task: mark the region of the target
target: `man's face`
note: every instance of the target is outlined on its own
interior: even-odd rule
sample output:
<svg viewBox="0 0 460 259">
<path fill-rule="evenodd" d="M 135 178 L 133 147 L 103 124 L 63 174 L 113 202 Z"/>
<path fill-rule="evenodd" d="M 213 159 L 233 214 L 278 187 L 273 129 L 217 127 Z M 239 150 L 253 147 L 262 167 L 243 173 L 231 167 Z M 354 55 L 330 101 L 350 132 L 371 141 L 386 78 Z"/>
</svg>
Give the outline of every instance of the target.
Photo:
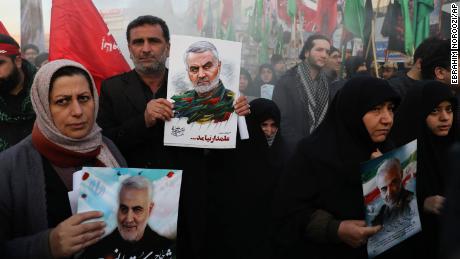
<svg viewBox="0 0 460 259">
<path fill-rule="evenodd" d="M 338 72 L 340 71 L 341 61 L 341 56 L 339 52 L 337 51 L 335 51 L 331 53 L 327 62 L 327 66 L 331 69 L 336 70 L 334 71 Z"/>
<path fill-rule="evenodd" d="M 131 58 L 137 71 L 143 74 L 153 74 L 163 70 L 165 66 L 165 62 L 169 54 L 170 43 L 165 40 L 163 34 L 163 30 L 159 24 L 154 25 L 147 24 L 130 29 L 130 39 L 128 46 Z"/>
<path fill-rule="evenodd" d="M 31 63 L 34 64 L 35 58 L 37 57 L 38 53 L 37 51 L 31 48 L 27 49 L 23 54 L 25 59 Z"/>
<path fill-rule="evenodd" d="M 396 72 L 397 73 L 395 69 L 393 68 L 386 67 L 383 69 L 382 76 L 383 78 L 387 80 L 394 76 L 396 76 Z"/>
<path fill-rule="evenodd" d="M 317 69 L 319 69 L 323 68 L 326 64 L 329 58 L 330 44 L 327 40 L 321 39 L 317 39 L 313 41 L 313 46 L 311 50 L 305 53 L 305 56 L 310 65 L 311 66 Z"/>
<path fill-rule="evenodd" d="M 188 68 L 187 69 L 189 78 L 195 90 L 199 93 L 204 93 L 208 91 L 212 90 L 217 83 L 219 79 L 221 64 L 213 54 L 211 51 L 206 51 L 202 53 L 188 53 L 187 60 L 186 58 Z"/>
<path fill-rule="evenodd" d="M 148 194 L 148 189 L 123 188 L 120 192 L 118 214 L 117 212 L 118 231 L 124 240 L 132 242 L 139 241 L 143 236 L 148 220 L 153 208 L 153 204 Z"/>
<path fill-rule="evenodd" d="M 453 90 L 457 91 L 459 90 L 459 86 L 457 84 L 456 86 L 451 84 L 451 68 L 437 67 L 435 69 L 435 80 L 439 81 L 445 84 L 450 85 L 453 89 Z"/>
<path fill-rule="evenodd" d="M 278 61 L 273 67 L 275 71 L 278 75 L 280 75 L 284 73 L 286 69 L 286 65 L 285 65 L 284 61 Z"/>
<path fill-rule="evenodd" d="M 20 74 L 19 70 L 22 64 L 19 57 L 14 61 L 9 57 L 0 55 L 0 95 L 8 94 L 12 90 L 19 84 L 20 80 Z"/>
<path fill-rule="evenodd" d="M 380 191 L 381 198 L 383 199 L 385 204 L 392 209 L 398 202 L 399 196 L 402 188 L 402 184 L 401 175 L 397 168 L 393 167 L 382 177 L 378 177 L 377 182 L 378 187 Z"/>
</svg>

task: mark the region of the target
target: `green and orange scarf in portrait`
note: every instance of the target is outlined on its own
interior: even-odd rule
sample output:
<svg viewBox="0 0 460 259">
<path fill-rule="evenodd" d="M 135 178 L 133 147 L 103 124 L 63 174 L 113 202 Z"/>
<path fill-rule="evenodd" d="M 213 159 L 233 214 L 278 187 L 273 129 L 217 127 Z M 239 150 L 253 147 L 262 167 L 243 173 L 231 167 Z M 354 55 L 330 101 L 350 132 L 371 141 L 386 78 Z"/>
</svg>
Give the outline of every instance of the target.
<svg viewBox="0 0 460 259">
<path fill-rule="evenodd" d="M 171 97 L 174 102 L 174 117 L 177 118 L 187 117 L 187 123 L 189 124 L 195 122 L 202 124 L 212 122 L 216 123 L 228 120 L 234 111 L 233 105 L 235 93 L 225 88 L 221 80 L 214 94 L 206 97 L 200 98 L 194 90 L 190 90 L 178 95 L 175 95 Z"/>
</svg>

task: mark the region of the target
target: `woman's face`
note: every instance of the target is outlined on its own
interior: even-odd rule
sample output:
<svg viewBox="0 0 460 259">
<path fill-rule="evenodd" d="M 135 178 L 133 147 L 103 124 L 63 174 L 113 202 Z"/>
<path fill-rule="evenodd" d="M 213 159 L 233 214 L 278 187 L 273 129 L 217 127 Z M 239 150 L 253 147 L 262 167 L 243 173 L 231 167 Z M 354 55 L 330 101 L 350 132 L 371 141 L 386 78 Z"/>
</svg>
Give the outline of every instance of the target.
<svg viewBox="0 0 460 259">
<path fill-rule="evenodd" d="M 64 135 L 71 138 L 78 139 L 82 138 L 88 135 L 92 128 L 94 123 L 94 119 L 95 106 L 93 97 L 87 79 L 82 75 L 73 75 L 71 76 L 64 76 L 57 78 L 54 82 L 49 98 L 50 108 L 51 114 L 54 124 L 59 131 Z"/>
<path fill-rule="evenodd" d="M 275 123 L 276 122 L 272 119 L 268 119 L 261 123 L 261 127 L 266 137 L 273 137 L 277 132 L 278 128 Z"/>
<path fill-rule="evenodd" d="M 452 106 L 449 101 L 443 101 L 436 107 L 433 110 L 426 118 L 426 123 L 428 127 L 434 135 L 442 137 L 443 136 L 447 136 L 452 125 L 453 121 L 453 115 Z"/>
<path fill-rule="evenodd" d="M 362 119 L 365 126 L 368 132 L 370 137 L 374 143 L 377 143 L 385 141 L 387 136 L 388 135 L 393 124 L 393 107 L 394 107 L 393 103 L 388 101 L 376 106 L 370 110 L 364 115 Z"/>
<path fill-rule="evenodd" d="M 246 77 L 247 76 L 241 73 L 240 75 L 239 86 L 239 90 L 241 91 L 245 91 L 247 89 L 249 82 L 248 78 Z"/>
<path fill-rule="evenodd" d="M 268 68 L 262 68 L 260 75 L 261 80 L 265 83 L 268 83 L 272 80 L 273 76 L 272 70 Z"/>
</svg>

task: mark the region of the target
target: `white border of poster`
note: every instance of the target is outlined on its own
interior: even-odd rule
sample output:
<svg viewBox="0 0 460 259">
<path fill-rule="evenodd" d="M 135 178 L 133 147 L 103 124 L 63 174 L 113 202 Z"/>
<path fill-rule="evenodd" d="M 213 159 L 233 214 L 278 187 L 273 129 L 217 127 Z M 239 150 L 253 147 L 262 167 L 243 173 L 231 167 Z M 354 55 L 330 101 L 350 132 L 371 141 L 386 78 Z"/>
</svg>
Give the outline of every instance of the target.
<svg viewBox="0 0 460 259">
<path fill-rule="evenodd" d="M 240 69 L 242 44 L 239 42 L 226 41 L 222 40 L 199 37 L 172 35 L 169 62 L 168 86 L 167 99 L 174 103 L 173 97 L 182 96 L 188 93 L 195 93 L 192 97 L 186 98 L 195 101 L 197 95 L 193 90 L 193 86 L 189 78 L 184 58 L 186 49 L 192 44 L 201 41 L 207 41 L 211 43 L 216 47 L 221 64 L 220 74 L 219 77 L 224 86 L 226 93 L 234 94 L 232 106 L 239 95 L 239 77 Z M 165 123 L 164 136 L 164 144 L 168 146 L 177 146 L 207 148 L 235 148 L 236 141 L 237 119 L 237 115 L 234 111 L 230 112 L 226 112 L 224 117 L 220 117 L 220 120 L 204 120 L 198 121 L 193 119 L 197 114 L 192 114 L 188 113 L 186 117 L 180 111 L 179 107 L 176 103 L 174 110 L 175 117 Z M 218 106 L 221 102 L 216 103 L 210 100 L 208 101 L 199 103 L 202 107 L 191 106 L 197 108 L 212 109 Z M 184 111 L 189 111 L 192 109 L 188 108 Z"/>
</svg>

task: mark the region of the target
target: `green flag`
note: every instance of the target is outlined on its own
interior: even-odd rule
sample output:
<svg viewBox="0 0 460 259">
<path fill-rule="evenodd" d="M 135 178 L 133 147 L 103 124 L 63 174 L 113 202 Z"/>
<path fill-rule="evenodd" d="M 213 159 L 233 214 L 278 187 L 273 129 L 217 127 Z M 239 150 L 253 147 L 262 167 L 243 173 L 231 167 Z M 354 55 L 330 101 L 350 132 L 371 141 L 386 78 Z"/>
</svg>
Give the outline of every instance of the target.
<svg viewBox="0 0 460 259">
<path fill-rule="evenodd" d="M 414 52 L 414 35 L 413 31 L 411 18 L 409 4 L 409 0 L 398 0 L 400 1 L 402 16 L 403 14 L 404 24 L 404 37 L 405 53 L 408 55 L 412 56 Z"/>
<path fill-rule="evenodd" d="M 265 17 L 265 26 L 262 31 L 262 41 L 259 50 L 259 64 L 261 64 L 268 63 L 269 59 L 269 55 L 268 40 L 270 36 L 270 27 L 269 16 L 268 13 Z"/>
<path fill-rule="evenodd" d="M 434 1 L 432 0 L 417 0 L 416 3 L 417 5 L 415 18 L 415 48 L 419 46 L 422 41 L 429 37 L 430 29 L 430 15 L 434 8 Z"/>
<path fill-rule="evenodd" d="M 287 11 L 288 15 L 293 19 L 297 12 L 297 7 L 296 0 L 288 0 L 287 7 Z"/>
<path fill-rule="evenodd" d="M 362 0 L 346 0 L 345 4 L 344 17 L 344 24 L 347 30 L 354 34 L 355 36 L 360 38 L 364 40 L 364 33 L 365 11 L 364 4 Z"/>
<path fill-rule="evenodd" d="M 248 29 L 249 27 L 249 33 L 256 42 L 260 42 L 262 37 L 262 29 L 263 9 L 263 0 L 256 0 L 254 8 L 253 13 L 249 20 L 249 24 Z"/>
<path fill-rule="evenodd" d="M 276 41 L 275 45 L 274 54 L 277 54 L 282 55 L 284 46 L 284 33 L 283 28 L 281 24 L 280 23 L 276 29 Z"/>
<path fill-rule="evenodd" d="M 230 21 L 227 27 L 226 32 L 224 38 L 226 40 L 235 41 L 236 39 L 235 32 L 233 27 L 233 23 L 234 22 Z"/>
</svg>

